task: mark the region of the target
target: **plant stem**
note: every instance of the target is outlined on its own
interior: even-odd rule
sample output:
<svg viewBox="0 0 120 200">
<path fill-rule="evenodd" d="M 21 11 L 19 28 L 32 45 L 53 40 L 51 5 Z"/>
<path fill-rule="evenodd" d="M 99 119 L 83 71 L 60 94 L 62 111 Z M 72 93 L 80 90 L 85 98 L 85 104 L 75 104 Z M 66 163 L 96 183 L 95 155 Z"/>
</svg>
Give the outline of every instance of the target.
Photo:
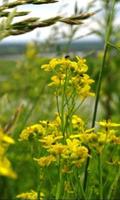
<svg viewBox="0 0 120 200">
<path fill-rule="evenodd" d="M 77 184 L 76 191 L 77 195 L 77 199 L 87 200 L 86 194 L 85 194 L 83 186 L 81 182 L 80 174 L 77 168 L 75 175 L 76 182 Z M 80 199 L 80 197 L 81 197 L 81 198 Z"/>
<path fill-rule="evenodd" d="M 103 186 L 102 173 L 102 153 L 100 152 L 98 156 L 98 164 L 99 178 L 99 190 L 100 200 L 103 200 Z"/>
<path fill-rule="evenodd" d="M 81 183 L 81 179 L 79 182 L 79 185 L 80 187 L 83 200 L 87 200 L 86 195 L 84 191 L 83 187 Z"/>
<path fill-rule="evenodd" d="M 107 200 L 114 199 L 114 192 L 117 190 L 115 190 L 117 186 L 118 180 L 119 182 L 120 174 L 120 167 L 119 165 L 118 172 L 115 177 L 115 178 L 112 183 L 108 194 Z"/>
<path fill-rule="evenodd" d="M 84 191 L 86 191 L 87 184 L 88 174 L 88 169 L 90 161 L 90 157 L 88 157 L 86 163 L 85 168 L 85 172 L 84 176 L 83 185 Z M 89 148 L 88 147 L 88 152 L 90 155 L 91 152 Z"/>
<path fill-rule="evenodd" d="M 58 173 L 59 179 L 57 184 L 56 197 L 55 199 L 58 200 L 61 198 L 61 194 L 63 190 L 63 179 L 61 171 L 61 159 L 59 155 L 59 160 Z"/>
<path fill-rule="evenodd" d="M 104 48 L 103 58 L 100 70 L 99 75 L 97 87 L 96 96 L 94 108 L 92 123 L 91 127 L 93 128 L 95 126 L 95 122 L 97 114 L 98 106 L 99 99 L 101 86 L 103 75 L 104 70 L 106 61 L 106 58 L 109 46 L 108 44 L 110 39 L 111 32 L 112 28 L 111 30 L 112 25 L 112 21 L 114 13 L 115 1 L 117 0 L 112 0 L 111 12 L 109 14 L 109 23 L 107 27 L 108 27 L 106 31 L 105 39 L 105 43 Z M 90 157 L 88 157 L 86 163 L 85 170 L 84 181 L 83 183 L 84 187 L 84 191 L 86 190 L 87 184 L 88 174 L 88 170 L 90 159 Z M 89 153 L 91 153 L 90 149 L 89 148 Z"/>
<path fill-rule="evenodd" d="M 105 44 L 104 51 L 103 59 L 100 71 L 99 75 L 98 84 L 97 86 L 96 97 L 95 101 L 94 110 L 92 122 L 92 127 L 91 125 L 92 129 L 95 125 L 95 122 L 98 108 L 98 104 L 99 100 L 100 92 L 102 80 L 104 68 L 105 67 L 106 57 L 108 49 L 108 44 Z"/>
<path fill-rule="evenodd" d="M 67 79 L 67 69 L 66 71 L 66 75 L 64 84 L 62 93 L 62 97 L 61 108 L 61 120 L 62 130 L 64 140 L 65 138 L 65 129 L 64 131 L 65 124 L 65 120 L 64 117 L 65 119 L 64 113 L 65 115 L 65 104 L 66 106 L 65 101 L 65 94 L 66 96 L 65 92 L 66 94 Z"/>
</svg>

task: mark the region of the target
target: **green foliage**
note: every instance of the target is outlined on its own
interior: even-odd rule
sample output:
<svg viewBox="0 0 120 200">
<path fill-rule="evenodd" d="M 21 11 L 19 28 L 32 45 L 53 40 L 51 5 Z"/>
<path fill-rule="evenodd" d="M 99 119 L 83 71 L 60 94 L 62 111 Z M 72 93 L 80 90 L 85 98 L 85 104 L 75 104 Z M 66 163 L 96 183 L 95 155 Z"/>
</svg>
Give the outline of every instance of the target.
<svg viewBox="0 0 120 200">
<path fill-rule="evenodd" d="M 27 121 L 30 116 L 31 120 L 35 117 L 34 120 L 37 120 L 37 118 L 40 118 L 40 114 L 41 112 L 49 116 L 53 113 L 47 114 L 48 108 L 51 110 L 53 109 L 54 105 L 51 101 L 47 102 L 47 97 L 45 93 L 46 91 L 50 95 L 49 89 L 45 86 L 49 80 L 49 77 L 40 69 L 41 65 L 45 63 L 49 59 L 45 58 L 39 58 L 37 54 L 38 54 L 37 48 L 35 44 L 33 43 L 32 43 L 27 46 L 26 53 L 24 59 L 19 61 L 20 62 L 9 62 L 8 66 L 8 62 L 2 61 L 1 62 L 1 75 L 2 79 L 1 82 L 1 89 L 0 93 L 1 97 L 1 124 L 3 127 L 6 123 L 11 117 L 11 115 L 14 115 L 15 109 L 21 105 L 23 106 L 22 116 L 26 119 L 22 119 L 26 121 Z M 34 113 L 32 113 L 32 110 L 34 110 Z M 42 102 L 44 102 L 44 106 L 43 104 Z M 26 110 L 27 108 L 27 112 L 26 114 Z M 37 115 L 36 113 L 37 110 Z"/>
</svg>

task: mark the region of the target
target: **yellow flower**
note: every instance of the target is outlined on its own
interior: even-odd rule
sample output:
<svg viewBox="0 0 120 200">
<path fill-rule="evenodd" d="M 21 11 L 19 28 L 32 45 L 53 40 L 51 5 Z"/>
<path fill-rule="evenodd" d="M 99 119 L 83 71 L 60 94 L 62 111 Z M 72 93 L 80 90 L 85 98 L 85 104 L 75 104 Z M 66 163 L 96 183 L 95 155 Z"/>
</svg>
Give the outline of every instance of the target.
<svg viewBox="0 0 120 200">
<path fill-rule="evenodd" d="M 76 151 L 76 150 L 80 144 L 80 140 L 76 139 L 70 140 L 72 139 L 67 138 L 69 139 L 66 139 L 68 149 L 73 152 Z"/>
<path fill-rule="evenodd" d="M 0 129 L 0 141 L 10 144 L 14 144 L 15 143 L 13 139 L 9 136 L 7 134 L 3 133 L 2 129 Z"/>
<path fill-rule="evenodd" d="M 81 145 L 80 141 L 77 139 L 72 139 L 74 140 L 68 139 L 66 140 L 69 153 L 68 156 L 69 154 L 68 158 L 71 159 L 71 163 L 75 165 L 76 167 L 80 167 L 83 162 L 85 161 L 88 156 L 88 149 L 86 147 L 82 146 Z"/>
<path fill-rule="evenodd" d="M 37 192 L 36 192 L 33 190 L 31 190 L 31 192 L 22 193 L 16 196 L 18 198 L 20 198 L 30 200 L 37 200 Z"/>
<path fill-rule="evenodd" d="M 20 140 L 28 140 L 31 135 L 38 135 L 36 134 L 40 135 L 43 135 L 44 133 L 44 129 L 42 125 L 40 124 L 35 124 L 33 125 L 28 127 L 21 132 L 20 136 Z"/>
<path fill-rule="evenodd" d="M 83 74 L 83 76 L 81 80 L 81 82 L 88 85 L 94 83 L 94 80 L 92 79 L 90 79 L 89 75 L 85 74 Z"/>
<path fill-rule="evenodd" d="M 0 159 L 5 153 L 5 149 L 1 143 L 0 144 Z"/>
<path fill-rule="evenodd" d="M 120 124 L 111 122 L 111 120 L 103 120 L 105 121 L 96 122 L 101 126 L 107 128 L 113 128 L 120 127 Z"/>
<path fill-rule="evenodd" d="M 49 63 L 49 64 L 42 65 L 42 67 L 40 67 L 46 71 L 51 71 L 55 69 L 58 65 L 61 65 L 65 67 L 69 65 L 70 65 L 71 61 L 69 59 L 61 58 L 62 59 L 57 58 L 54 58 L 52 59 L 51 60 Z"/>
<path fill-rule="evenodd" d="M 76 56 L 78 68 L 78 72 L 81 74 L 85 73 L 88 69 L 88 66 L 86 64 L 86 60 L 77 56 Z"/>
<path fill-rule="evenodd" d="M 52 59 L 49 63 L 50 64 L 45 64 L 40 67 L 46 71 L 50 71 L 54 69 L 57 64 L 57 59 L 56 58 Z"/>
<path fill-rule="evenodd" d="M 66 154 L 66 149 L 67 151 L 66 147 L 67 146 L 60 143 L 56 143 L 58 144 L 51 145 L 51 146 L 48 151 L 51 153 L 58 155 Z"/>
<path fill-rule="evenodd" d="M 48 86 L 52 86 L 55 85 L 56 86 L 63 85 L 64 81 L 64 79 L 65 75 L 60 75 L 62 76 L 58 75 L 60 76 L 57 75 L 55 75 L 51 77 L 52 82 L 49 84 L 48 85 Z"/>
<path fill-rule="evenodd" d="M 61 81 L 58 76 L 52 76 L 51 79 L 53 82 L 51 84 L 54 85 L 52 84 L 57 85 L 58 85 L 62 82 Z M 48 85 L 50 86 L 50 84 Z"/>
<path fill-rule="evenodd" d="M 91 143 L 96 143 L 98 139 L 98 135 L 97 134 L 93 132 L 89 133 L 88 134 L 86 129 L 83 133 L 75 134 L 76 135 L 71 135 L 70 138 L 79 138 L 81 142 L 82 143 L 86 144 Z"/>
<path fill-rule="evenodd" d="M 5 154 L 8 146 L 10 144 L 14 144 L 14 140 L 9 136 L 4 133 L 3 132 L 1 128 L 0 131 L 0 176 L 4 176 L 12 178 L 16 178 L 17 177 L 15 173 L 12 169 L 10 161 L 8 160 Z"/>
<path fill-rule="evenodd" d="M 36 158 L 33 159 L 38 162 L 38 163 L 41 167 L 45 167 L 46 165 L 46 167 L 50 165 L 51 163 L 56 161 L 55 157 L 52 155 L 48 155 L 50 156 L 44 156 L 38 159 Z"/>
<path fill-rule="evenodd" d="M 75 115 L 73 115 L 72 118 L 72 123 L 74 128 L 83 128 L 84 124 L 84 122 L 79 116 Z"/>
<path fill-rule="evenodd" d="M 43 139 L 38 140 L 43 143 L 43 147 L 45 147 L 49 148 L 55 141 L 54 136 L 52 135 L 48 135 L 44 137 L 43 138 Z"/>
<path fill-rule="evenodd" d="M 54 121 L 55 126 L 60 127 L 61 125 L 61 119 L 58 113 L 56 113 L 56 117 Z"/>
<path fill-rule="evenodd" d="M 91 87 L 90 86 L 86 84 L 84 87 L 79 87 L 78 90 L 78 95 L 81 95 L 79 96 L 84 98 L 88 96 L 94 96 L 95 94 L 91 92 L 90 91 Z"/>
<path fill-rule="evenodd" d="M 89 75 L 88 75 L 84 73 L 88 70 L 88 66 L 86 64 L 86 60 L 82 58 L 78 57 L 77 56 L 75 61 L 74 61 L 64 58 L 55 58 L 50 61 L 49 64 L 45 65 L 42 66 L 42 70 L 43 69 L 46 71 L 51 71 L 54 73 L 52 77 L 51 78 L 52 82 L 48 85 L 51 86 L 59 86 L 59 90 L 56 92 L 61 93 L 62 91 L 62 87 L 65 83 L 65 92 L 67 96 L 71 96 L 71 94 L 74 88 L 74 92 L 81 97 L 85 98 L 85 97 L 89 96 L 93 96 L 93 93 L 89 91 L 91 90 L 90 83 L 91 85 L 94 81 L 91 79 L 90 79 Z"/>
<path fill-rule="evenodd" d="M 6 176 L 12 178 L 17 178 L 17 175 L 16 174 L 12 169 L 10 161 L 4 156 L 5 157 L 0 158 L 0 175 L 2 176 Z"/>
<path fill-rule="evenodd" d="M 82 146 L 75 146 L 73 147 L 70 149 L 69 149 L 71 154 L 71 158 L 77 158 L 75 159 L 79 158 L 80 159 L 85 158 L 85 160 L 88 155 L 88 149 L 86 147 Z"/>
<path fill-rule="evenodd" d="M 103 145 L 107 143 L 107 138 L 108 140 L 106 133 L 102 132 L 98 132 L 97 135 L 98 133 L 98 145 Z"/>
</svg>

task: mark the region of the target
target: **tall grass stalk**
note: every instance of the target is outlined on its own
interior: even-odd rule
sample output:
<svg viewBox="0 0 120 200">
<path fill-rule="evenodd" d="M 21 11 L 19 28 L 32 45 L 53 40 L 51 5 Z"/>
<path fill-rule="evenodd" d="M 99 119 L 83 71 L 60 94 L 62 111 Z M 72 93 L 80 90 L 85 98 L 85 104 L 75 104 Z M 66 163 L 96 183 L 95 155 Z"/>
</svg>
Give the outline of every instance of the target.
<svg viewBox="0 0 120 200">
<path fill-rule="evenodd" d="M 106 62 L 106 57 L 108 52 L 110 39 L 112 27 L 112 20 L 114 12 L 115 2 L 117 0 L 112 0 L 111 12 L 110 10 L 109 15 L 109 21 L 106 31 L 105 39 L 104 50 L 102 62 L 99 74 L 98 83 L 97 85 L 96 96 L 94 108 L 93 115 L 92 123 L 91 127 L 93 128 L 95 125 L 96 118 L 97 114 L 99 99 L 101 86 L 102 82 L 103 74 Z M 88 170 L 90 159 L 90 158 L 89 156 L 86 162 L 85 171 L 83 184 L 84 190 L 85 192 L 87 185 L 88 174 Z M 89 149 L 89 153 L 91 153 L 90 151 Z"/>
</svg>

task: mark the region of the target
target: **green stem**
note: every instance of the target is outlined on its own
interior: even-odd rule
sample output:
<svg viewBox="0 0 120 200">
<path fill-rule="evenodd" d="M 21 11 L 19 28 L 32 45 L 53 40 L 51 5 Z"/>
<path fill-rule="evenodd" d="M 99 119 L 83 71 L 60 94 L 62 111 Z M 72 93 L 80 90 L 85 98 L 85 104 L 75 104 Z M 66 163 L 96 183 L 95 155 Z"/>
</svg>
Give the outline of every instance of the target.
<svg viewBox="0 0 120 200">
<path fill-rule="evenodd" d="M 67 70 L 66 68 L 66 74 L 64 75 L 66 75 L 64 84 L 62 93 L 62 97 L 61 108 L 61 122 L 62 128 L 61 126 L 62 130 L 62 131 L 64 139 L 65 139 L 65 128 L 64 130 L 65 125 L 65 121 L 64 117 L 66 116 L 64 116 L 65 110 L 65 97 L 66 93 L 65 95 L 66 91 L 67 83 L 67 77 L 68 79 L 67 75 L 68 77 Z"/>
<path fill-rule="evenodd" d="M 99 178 L 99 192 L 100 200 L 103 200 L 103 186 L 102 173 L 102 153 L 99 153 L 98 158 L 98 164 Z"/>
<path fill-rule="evenodd" d="M 59 105 L 59 97 L 56 91 L 56 98 L 57 110 L 58 113 L 60 118 L 61 118 Z"/>
<path fill-rule="evenodd" d="M 38 187 L 37 196 L 37 200 L 40 200 L 40 184 Z"/>
<path fill-rule="evenodd" d="M 88 169 L 90 161 L 90 157 L 88 156 L 85 167 L 85 171 L 83 185 L 84 191 L 86 191 L 87 184 L 88 174 Z M 88 153 L 91 154 L 91 152 L 89 148 L 88 149 Z"/>
<path fill-rule="evenodd" d="M 82 199 L 83 200 L 87 200 L 86 194 L 85 194 L 82 183 L 81 182 L 80 175 L 78 171 L 78 168 L 75 175 L 77 186 L 77 196 L 78 194 L 77 198 L 80 198 L 81 195 Z"/>
<path fill-rule="evenodd" d="M 61 159 L 59 155 L 59 159 L 58 170 L 58 174 L 59 178 L 57 186 L 56 194 L 56 198 L 54 199 L 58 200 L 62 197 L 61 196 L 63 189 L 63 179 L 61 171 Z"/>
<path fill-rule="evenodd" d="M 95 125 L 95 122 L 98 108 L 98 104 L 99 100 L 100 92 L 102 80 L 104 68 L 105 67 L 106 57 L 108 49 L 108 44 L 105 44 L 104 51 L 103 59 L 100 71 L 99 75 L 98 84 L 97 86 L 96 97 L 95 101 L 94 110 L 92 122 L 92 127 L 91 125 L 92 129 Z"/>
<path fill-rule="evenodd" d="M 80 187 L 83 200 L 87 200 L 86 195 L 83 188 L 81 181 L 80 179 L 79 184 Z"/>
<path fill-rule="evenodd" d="M 111 33 L 112 21 L 114 13 L 115 1 L 117 0 L 112 0 L 111 12 L 109 14 L 109 23 L 107 27 L 108 27 L 106 31 L 105 42 L 104 49 L 103 58 L 100 70 L 98 81 L 96 95 L 95 103 L 94 108 L 92 123 L 92 129 L 95 125 L 95 122 L 97 114 L 98 106 L 99 99 L 101 86 L 103 75 L 104 70 L 106 61 L 106 58 L 108 50 L 109 45 L 108 45 L 110 38 Z M 85 168 L 84 182 L 83 183 L 84 187 L 84 191 L 86 190 L 87 184 L 88 174 L 88 170 L 90 159 L 89 157 L 88 157 Z M 89 148 L 89 153 L 91 153 L 90 150 Z"/>
<path fill-rule="evenodd" d="M 108 194 L 107 200 L 114 199 L 114 192 L 117 190 L 115 190 L 117 186 L 118 180 L 119 182 L 120 174 L 120 165 L 118 171 L 118 172 L 115 177 L 115 178 L 112 183 Z M 112 197 L 113 197 L 113 198 L 112 199 Z"/>
</svg>

